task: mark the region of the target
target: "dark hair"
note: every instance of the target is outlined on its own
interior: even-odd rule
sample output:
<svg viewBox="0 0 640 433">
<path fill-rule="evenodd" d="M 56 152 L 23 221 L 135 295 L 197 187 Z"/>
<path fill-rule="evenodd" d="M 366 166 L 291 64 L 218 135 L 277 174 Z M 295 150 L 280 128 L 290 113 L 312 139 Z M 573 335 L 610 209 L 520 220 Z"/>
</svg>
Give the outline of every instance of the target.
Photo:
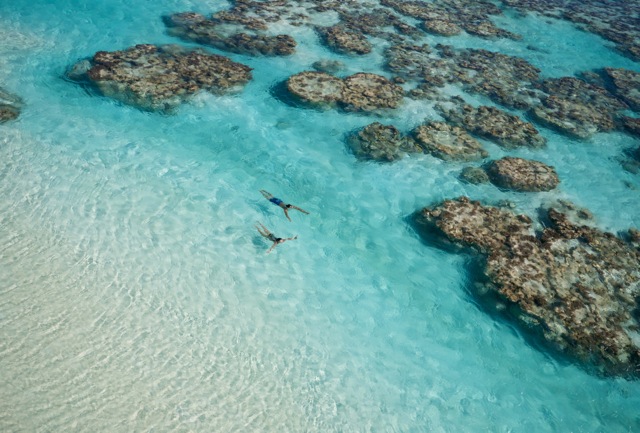
<svg viewBox="0 0 640 433">
<path fill-rule="evenodd" d="M 286 208 L 290 208 L 293 206 L 290 204 L 286 204 L 286 206 L 285 204 Z"/>
</svg>

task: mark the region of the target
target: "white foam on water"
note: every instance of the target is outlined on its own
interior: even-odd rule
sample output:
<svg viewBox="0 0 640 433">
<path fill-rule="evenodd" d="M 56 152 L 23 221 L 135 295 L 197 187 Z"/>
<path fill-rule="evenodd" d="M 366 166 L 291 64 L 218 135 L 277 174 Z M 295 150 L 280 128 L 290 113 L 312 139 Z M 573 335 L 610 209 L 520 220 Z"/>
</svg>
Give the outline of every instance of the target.
<svg viewBox="0 0 640 433">
<path fill-rule="evenodd" d="M 170 116 L 146 113 L 91 94 L 60 77 L 69 64 L 100 49 L 122 49 L 133 43 L 176 41 L 163 34 L 159 14 L 217 6 L 210 3 L 167 1 L 155 6 L 108 2 L 98 5 L 79 1 L 55 23 L 32 2 L 0 6 L 4 14 L 34 26 L 38 38 L 53 31 L 54 50 L 14 59 L 7 83 L 28 102 L 19 120 L 0 126 L 0 391 L 0 429 L 6 431 L 200 431 L 322 432 L 633 431 L 639 429 L 640 386 L 636 382 L 597 378 L 530 345 L 516 328 L 484 313 L 467 290 L 472 281 L 466 256 L 447 253 L 421 241 L 407 220 L 419 208 L 460 194 L 491 202 L 509 198 L 519 211 L 534 214 L 540 202 L 560 196 L 590 208 L 602 228 L 615 231 L 640 224 L 640 201 L 627 184 L 638 184 L 637 177 L 623 171 L 615 158 L 635 140 L 620 134 L 603 134 L 584 141 L 574 141 L 542 129 L 549 142 L 547 149 L 512 152 L 553 164 L 563 180 L 558 191 L 534 195 L 502 192 L 490 185 L 470 186 L 456 180 L 462 164 L 450 164 L 422 154 L 387 165 L 357 161 L 344 145 L 344 134 L 378 119 L 408 130 L 423 119 L 418 102 L 409 102 L 398 113 L 383 117 L 293 108 L 274 97 L 273 87 L 319 58 L 345 59 L 317 46 L 310 34 L 291 59 L 232 57 L 253 67 L 254 80 L 239 94 L 220 97 L 202 94 Z M 291 210 L 292 222 L 258 193 L 261 187 L 311 212 L 308 216 Z M 266 254 L 270 244 L 252 227 L 258 220 L 279 236 L 300 236 Z M 507 152 L 487 142 L 492 158 Z M 367 62 L 361 57 L 347 67 L 356 70 Z M 132 22 L 103 17 L 109 11 Z"/>
</svg>

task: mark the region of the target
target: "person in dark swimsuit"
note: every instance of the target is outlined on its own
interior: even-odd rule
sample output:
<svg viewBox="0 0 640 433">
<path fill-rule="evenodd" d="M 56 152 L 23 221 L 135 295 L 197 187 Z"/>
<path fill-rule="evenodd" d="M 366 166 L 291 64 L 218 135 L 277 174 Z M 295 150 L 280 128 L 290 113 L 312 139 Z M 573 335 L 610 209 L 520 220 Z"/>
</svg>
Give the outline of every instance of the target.
<svg viewBox="0 0 640 433">
<path fill-rule="evenodd" d="M 288 212 L 289 209 L 295 209 L 305 214 L 309 214 L 310 213 L 294 205 L 285 203 L 280 199 L 275 197 L 270 193 L 265 190 L 260 190 L 263 196 L 272 203 L 282 208 L 288 220 L 291 221 Z"/>
<path fill-rule="evenodd" d="M 258 223 L 255 227 L 262 236 L 273 242 L 272 246 L 271 246 L 267 252 L 267 254 L 271 252 L 274 247 L 289 240 L 293 240 L 297 239 L 297 235 L 293 237 L 289 238 L 280 238 L 276 236 L 267 229 L 262 223 L 258 222 Z"/>
</svg>

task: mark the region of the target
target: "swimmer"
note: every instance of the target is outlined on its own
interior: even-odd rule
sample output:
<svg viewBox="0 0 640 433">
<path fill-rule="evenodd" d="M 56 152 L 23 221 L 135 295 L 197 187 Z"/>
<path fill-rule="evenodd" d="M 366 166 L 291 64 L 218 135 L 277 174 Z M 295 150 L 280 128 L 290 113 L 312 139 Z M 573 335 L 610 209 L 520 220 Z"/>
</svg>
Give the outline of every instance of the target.
<svg viewBox="0 0 640 433">
<path fill-rule="evenodd" d="M 270 193 L 264 190 L 259 190 L 265 198 L 274 204 L 282 208 L 288 220 L 291 221 L 288 212 L 289 209 L 295 209 L 305 214 L 309 214 L 310 213 L 294 205 L 285 203 L 280 199 L 275 197 Z"/>
<path fill-rule="evenodd" d="M 289 238 L 281 238 L 277 237 L 270 232 L 264 225 L 258 222 L 259 225 L 255 226 L 259 233 L 264 237 L 273 242 L 272 246 L 271 246 L 267 252 L 267 254 L 271 252 L 274 247 L 289 240 L 293 240 L 297 239 L 297 235 L 293 237 Z"/>
</svg>

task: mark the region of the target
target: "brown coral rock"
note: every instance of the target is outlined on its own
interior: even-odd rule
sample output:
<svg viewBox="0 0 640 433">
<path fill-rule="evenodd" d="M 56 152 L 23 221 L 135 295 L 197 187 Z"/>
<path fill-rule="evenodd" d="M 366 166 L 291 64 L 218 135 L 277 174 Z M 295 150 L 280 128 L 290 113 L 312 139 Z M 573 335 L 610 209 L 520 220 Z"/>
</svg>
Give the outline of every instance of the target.
<svg viewBox="0 0 640 433">
<path fill-rule="evenodd" d="M 640 295 L 640 251 L 613 235 L 570 222 L 565 215 L 552 208 L 547 210 L 548 227 L 541 233 L 534 233 L 529 219 L 510 212 L 463 199 L 447 200 L 436 207 L 422 209 L 418 221 L 453 243 L 474 249 L 480 253 L 489 289 L 519 309 L 515 319 L 528 329 L 537 329 L 553 347 L 605 373 L 637 376 L 640 372 L 640 348 L 638 316 L 633 312 L 638 308 L 637 300 Z"/>
<path fill-rule="evenodd" d="M 329 107 L 334 105 L 341 99 L 344 88 L 344 84 L 342 80 L 329 74 L 323 72 L 309 71 L 305 71 L 292 76 L 287 81 L 287 90 L 300 100 L 308 104 L 319 107 Z"/>
<path fill-rule="evenodd" d="M 488 153 L 484 150 L 481 144 L 461 128 L 456 126 L 451 126 L 444 122 L 431 122 L 431 123 L 418 126 L 413 132 L 416 141 L 427 151 L 440 159 L 452 161 L 469 161 L 478 160 L 487 157 Z"/>
<path fill-rule="evenodd" d="M 19 115 L 21 111 L 22 104 L 22 99 L 16 95 L 9 92 L 0 87 L 0 124 L 11 120 L 15 120 Z"/>
<path fill-rule="evenodd" d="M 85 79 L 94 84 L 102 94 L 147 110 L 171 110 L 197 92 L 204 90 L 215 93 L 224 93 L 238 89 L 251 79 L 251 68 L 219 55 L 205 53 L 198 50 L 188 50 L 173 46 L 138 45 L 122 51 L 106 52 L 97 52 L 89 62 L 84 61 L 72 69 L 73 74 L 71 78 L 78 80 Z"/>
<path fill-rule="evenodd" d="M 393 161 L 398 159 L 409 153 L 422 152 L 413 139 L 402 134 L 393 125 L 382 125 L 378 121 L 367 126 L 350 136 L 347 141 L 350 147 L 356 156 L 361 159 L 369 159 L 379 161 Z"/>
<path fill-rule="evenodd" d="M 447 121 L 463 127 L 471 133 L 496 142 L 502 146 L 509 149 L 523 146 L 535 148 L 543 147 L 546 141 L 531 123 L 521 120 L 518 116 L 512 115 L 494 107 L 486 106 L 475 107 L 465 104 L 459 107 L 447 109 L 440 105 L 436 107 Z"/>
<path fill-rule="evenodd" d="M 605 68 L 604 70 L 612 80 L 615 87 L 615 94 L 624 101 L 635 111 L 640 111 L 640 73 L 633 71 L 620 68 Z"/>
<path fill-rule="evenodd" d="M 372 48 L 371 44 L 363 34 L 353 31 L 348 30 L 339 26 L 334 26 L 330 27 L 317 29 L 329 47 L 335 51 L 340 53 L 361 55 L 370 53 Z"/>
<path fill-rule="evenodd" d="M 292 54 L 297 44 L 291 36 L 282 34 L 272 35 L 266 33 L 267 26 L 264 20 L 250 17 L 238 10 L 230 12 L 221 12 L 215 15 L 211 20 L 200 14 L 192 12 L 176 13 L 163 18 L 170 34 L 185 40 L 192 41 L 224 50 L 237 53 L 255 55 L 284 56 Z"/>
<path fill-rule="evenodd" d="M 0 104 L 0 123 L 3 123 L 12 120 L 16 119 L 19 115 L 19 110 L 16 108 L 10 105 Z"/>
<path fill-rule="evenodd" d="M 541 162 L 512 157 L 505 157 L 498 160 L 493 161 L 488 165 L 487 172 L 492 183 L 502 188 L 525 192 L 546 191 L 554 189 L 559 183 L 559 179 L 553 167 L 547 166 Z"/>
<path fill-rule="evenodd" d="M 429 33 L 444 36 L 453 36 L 461 33 L 462 29 L 458 25 L 453 22 L 449 20 L 443 19 L 431 19 L 429 20 L 425 20 L 423 24 L 424 29 Z"/>
<path fill-rule="evenodd" d="M 404 90 L 384 77 L 376 74 L 368 73 L 357 73 L 344 79 L 344 90 L 340 101 L 344 109 L 348 111 L 361 111 L 370 112 L 382 109 L 395 109 L 401 104 L 404 94 Z"/>
</svg>

